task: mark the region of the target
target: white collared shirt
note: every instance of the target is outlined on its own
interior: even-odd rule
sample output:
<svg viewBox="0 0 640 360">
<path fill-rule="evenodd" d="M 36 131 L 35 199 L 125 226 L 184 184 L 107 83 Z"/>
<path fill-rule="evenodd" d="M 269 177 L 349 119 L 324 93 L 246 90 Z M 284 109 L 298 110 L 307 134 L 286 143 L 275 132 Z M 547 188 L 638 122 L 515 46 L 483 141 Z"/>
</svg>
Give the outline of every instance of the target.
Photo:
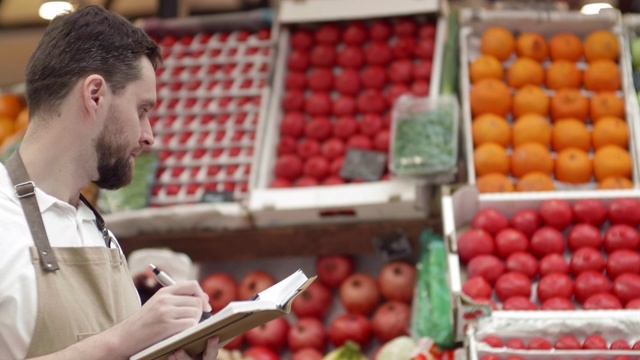
<svg viewBox="0 0 640 360">
<path fill-rule="evenodd" d="M 14 192 L 13 185 L 3 164 L 0 164 L 0 268 L 2 272 L 0 279 L 0 353 L 3 359 L 25 359 L 35 327 L 38 298 L 34 266 L 31 260 L 29 249 L 34 243 L 18 198 Z M 49 195 L 38 189 L 36 183 L 36 196 L 50 244 L 54 247 L 106 246 L 101 233 L 97 228 L 94 213 L 81 201 L 77 209 L 69 204 Z"/>
</svg>

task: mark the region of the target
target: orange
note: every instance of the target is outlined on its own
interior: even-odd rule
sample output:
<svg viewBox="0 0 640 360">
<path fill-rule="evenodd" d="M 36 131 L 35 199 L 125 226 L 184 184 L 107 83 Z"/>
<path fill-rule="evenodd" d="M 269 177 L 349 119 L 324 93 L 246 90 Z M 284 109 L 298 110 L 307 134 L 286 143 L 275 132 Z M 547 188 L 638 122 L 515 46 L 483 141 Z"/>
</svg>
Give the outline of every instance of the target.
<svg viewBox="0 0 640 360">
<path fill-rule="evenodd" d="M 486 28 L 481 37 L 480 52 L 486 55 L 491 55 L 502 61 L 508 59 L 515 49 L 515 39 L 511 31 L 503 27 L 497 26 Z"/>
<path fill-rule="evenodd" d="M 536 113 L 544 116 L 548 115 L 549 109 L 550 98 L 541 87 L 532 85 L 525 85 L 518 89 L 513 97 L 512 112 L 513 116 L 516 118 L 527 113 Z"/>
<path fill-rule="evenodd" d="M 9 118 L 13 120 L 17 117 L 20 111 L 22 110 L 23 106 L 21 99 L 17 95 L 10 93 L 6 93 L 4 94 L 0 94 L 0 117 L 5 117 Z"/>
<path fill-rule="evenodd" d="M 552 134 L 552 148 L 556 151 L 560 151 L 569 148 L 576 148 L 588 152 L 591 148 L 591 133 L 584 122 L 571 118 L 564 118 L 566 119 L 561 119 L 554 123 Z"/>
<path fill-rule="evenodd" d="M 539 86 L 543 85 L 544 81 L 544 69 L 540 63 L 530 58 L 522 57 L 515 60 L 507 70 L 506 79 L 507 83 L 510 87 L 518 89 L 525 85 L 529 84 Z"/>
<path fill-rule="evenodd" d="M 533 32 L 521 32 L 516 39 L 516 52 L 519 57 L 527 57 L 540 62 L 544 61 L 548 56 L 549 49 L 546 40 L 540 34 Z"/>
<path fill-rule="evenodd" d="M 630 178 L 632 170 L 632 158 L 626 150 L 615 145 L 606 145 L 596 150 L 593 160 L 594 173 L 596 181 L 600 181 L 608 177 L 615 176 Z"/>
<path fill-rule="evenodd" d="M 574 184 L 580 184 L 589 182 L 593 173 L 592 161 L 586 151 L 575 148 L 568 148 L 559 152 L 555 160 L 554 172 L 556 180 L 567 183 Z"/>
<path fill-rule="evenodd" d="M 538 114 L 530 113 L 521 116 L 517 118 L 513 126 L 513 146 L 515 147 L 528 142 L 535 142 L 547 147 L 548 147 L 551 141 L 552 127 L 547 118 Z"/>
<path fill-rule="evenodd" d="M 549 43 L 549 50 L 550 56 L 553 61 L 560 60 L 567 60 L 573 62 L 577 62 L 582 58 L 584 53 L 582 41 L 575 35 L 571 33 L 558 33 L 550 38 Z"/>
<path fill-rule="evenodd" d="M 555 190 L 555 185 L 552 178 L 548 174 L 540 172 L 530 172 L 519 179 L 516 185 L 516 191 L 522 192 L 531 191 L 550 191 Z"/>
<path fill-rule="evenodd" d="M 582 81 L 582 73 L 573 61 L 561 60 L 555 61 L 547 68 L 545 77 L 546 81 L 546 87 L 550 89 L 571 88 L 580 88 Z"/>
<path fill-rule="evenodd" d="M 599 92 L 592 96 L 589 102 L 589 115 L 592 123 L 596 123 L 601 118 L 605 116 L 612 116 L 620 118 L 625 118 L 625 104 L 623 99 L 618 96 L 613 92 L 603 91 L 604 92 Z"/>
<path fill-rule="evenodd" d="M 26 128 L 29 122 L 29 113 L 28 108 L 24 107 L 21 111 L 16 118 L 14 123 L 16 131 L 21 130 Z"/>
<path fill-rule="evenodd" d="M 620 48 L 618 39 L 613 33 L 607 30 L 597 30 L 590 33 L 584 40 L 584 49 L 585 57 L 588 62 L 604 59 L 613 61 L 617 61 L 620 53 Z"/>
<path fill-rule="evenodd" d="M 626 122 L 622 119 L 615 117 L 602 117 L 594 126 L 592 132 L 592 139 L 594 147 L 597 149 L 607 145 L 615 145 L 627 149 L 629 141 L 629 130 Z"/>
<path fill-rule="evenodd" d="M 14 121 L 13 119 L 5 116 L 6 117 L 0 117 L 0 144 L 9 137 L 14 134 L 15 130 Z"/>
<path fill-rule="evenodd" d="M 504 147 L 508 147 L 511 142 L 511 127 L 505 118 L 494 114 L 486 113 L 475 118 L 472 123 L 472 135 L 474 146 L 476 146 L 490 142 L 496 143 Z"/>
<path fill-rule="evenodd" d="M 473 117 L 486 113 L 491 113 L 502 116 L 506 116 L 511 109 L 512 99 L 509 88 L 501 80 L 491 79 L 487 79 L 481 80 L 474 84 L 470 91 L 470 103 Z"/>
<path fill-rule="evenodd" d="M 584 73 L 584 86 L 587 90 L 596 91 L 615 91 L 621 89 L 621 77 L 620 70 L 617 64 L 610 60 L 595 60 L 590 62 Z"/>
<path fill-rule="evenodd" d="M 632 189 L 634 186 L 630 179 L 624 177 L 616 176 L 612 176 L 606 178 L 599 182 L 598 189 Z"/>
<path fill-rule="evenodd" d="M 486 143 L 475 148 L 474 153 L 474 163 L 476 172 L 476 176 L 482 176 L 491 173 L 501 173 L 505 175 L 509 173 L 509 157 L 504 147 L 494 143 Z"/>
<path fill-rule="evenodd" d="M 482 55 L 478 57 L 470 64 L 469 71 L 471 82 L 474 83 L 480 80 L 488 78 L 493 78 L 501 80 L 504 75 L 504 71 L 501 63 L 496 57 L 489 55 Z"/>
<path fill-rule="evenodd" d="M 476 182 L 476 186 L 480 193 L 489 193 L 510 192 L 514 192 L 514 186 L 510 179 L 505 175 L 501 173 L 490 173 L 482 176 L 478 178 Z"/>
<path fill-rule="evenodd" d="M 551 118 L 555 121 L 564 118 L 575 118 L 581 121 L 586 121 L 588 116 L 589 104 L 588 100 L 579 89 L 560 89 L 551 97 L 550 110 Z"/>
<path fill-rule="evenodd" d="M 547 147 L 535 142 L 528 142 L 515 147 L 515 148 L 511 156 L 511 172 L 515 177 L 519 178 L 531 172 L 540 172 L 550 174 L 553 170 L 553 161 L 552 156 Z"/>
</svg>

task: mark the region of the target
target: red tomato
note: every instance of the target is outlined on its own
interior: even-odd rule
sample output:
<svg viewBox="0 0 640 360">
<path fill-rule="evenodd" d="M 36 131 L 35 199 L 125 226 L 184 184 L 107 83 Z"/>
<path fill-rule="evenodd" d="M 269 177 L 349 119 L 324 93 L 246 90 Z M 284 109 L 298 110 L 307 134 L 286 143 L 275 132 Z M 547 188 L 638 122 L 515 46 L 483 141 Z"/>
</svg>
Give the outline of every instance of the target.
<svg viewBox="0 0 640 360">
<path fill-rule="evenodd" d="M 576 223 L 587 223 L 599 227 L 606 221 L 607 215 L 607 211 L 605 207 L 600 200 L 590 199 L 582 199 L 575 202 L 572 207 Z"/>
<path fill-rule="evenodd" d="M 611 343 L 610 348 L 612 350 L 627 350 L 631 349 L 631 347 L 629 343 L 624 339 L 617 339 Z"/>
<path fill-rule="evenodd" d="M 569 226 L 573 221 L 573 212 L 568 202 L 564 200 L 556 199 L 549 199 L 551 200 L 546 200 L 540 205 L 539 212 L 544 223 L 548 226 L 555 228 L 559 230 L 563 230 Z"/>
<path fill-rule="evenodd" d="M 532 279 L 536 277 L 538 273 L 538 261 L 534 256 L 527 252 L 517 252 L 512 254 L 507 258 L 506 263 L 506 267 L 507 271 L 521 272 L 526 275 Z"/>
<path fill-rule="evenodd" d="M 636 227 L 640 224 L 640 203 L 637 199 L 622 198 L 612 200 L 607 209 L 607 214 L 609 221 L 613 224 L 625 224 Z"/>
<path fill-rule="evenodd" d="M 521 273 L 513 272 L 509 272 L 500 276 L 496 282 L 495 288 L 498 298 L 504 301 L 513 296 L 523 296 L 527 298 L 531 296 L 531 281 L 527 276 Z"/>
<path fill-rule="evenodd" d="M 565 250 L 565 241 L 562 232 L 552 227 L 546 226 L 539 229 L 532 235 L 530 243 L 531 251 L 533 255 L 539 258 L 552 253 L 563 254 Z"/>
<path fill-rule="evenodd" d="M 477 212 L 473 218 L 471 224 L 473 229 L 484 229 L 489 233 L 494 236 L 500 231 L 508 227 L 508 222 L 505 216 L 496 210 L 491 208 L 486 208 Z"/>
<path fill-rule="evenodd" d="M 505 266 L 500 259 L 493 255 L 478 255 L 470 260 L 467 266 L 467 273 L 469 277 L 480 276 L 484 278 L 489 284 L 493 285 L 499 276 L 503 274 L 505 270 Z"/>
<path fill-rule="evenodd" d="M 496 234 L 494 239 L 495 243 L 495 249 L 498 256 L 505 259 L 515 252 L 526 251 L 529 246 L 529 242 L 525 234 L 513 228 L 506 228 L 501 230 Z"/>
<path fill-rule="evenodd" d="M 346 26 L 342 36 L 343 41 L 347 44 L 352 45 L 361 45 L 366 42 L 368 36 L 368 32 L 366 26 L 361 22 L 354 22 L 356 21 L 350 23 Z"/>
<path fill-rule="evenodd" d="M 499 337 L 492 335 L 490 335 L 483 338 L 482 341 L 492 347 L 496 348 L 500 348 L 504 346 L 503 342 L 502 341 Z"/>
<path fill-rule="evenodd" d="M 583 305 L 583 309 L 588 310 L 607 309 L 611 309 L 615 310 L 618 309 L 622 309 L 622 305 L 619 299 L 615 296 L 609 293 L 599 293 L 591 296 L 585 301 Z"/>
<path fill-rule="evenodd" d="M 544 276 L 548 274 L 556 272 L 568 274 L 570 269 L 569 265 L 565 259 L 561 254 L 556 253 L 552 253 L 545 256 L 540 260 L 539 267 L 540 276 Z"/>
<path fill-rule="evenodd" d="M 568 275 L 561 273 L 551 273 L 541 278 L 537 286 L 537 298 L 542 302 L 554 297 L 563 297 L 569 299 L 573 296 L 574 283 Z"/>
<path fill-rule="evenodd" d="M 512 216 L 509 222 L 511 227 L 520 231 L 526 235 L 527 237 L 531 237 L 536 230 L 542 226 L 542 221 L 537 211 L 529 209 L 525 209 L 517 212 Z"/>
<path fill-rule="evenodd" d="M 457 244 L 459 258 L 462 263 L 466 263 L 476 256 L 481 255 L 488 255 L 493 254 L 495 248 L 493 238 L 487 231 L 480 229 L 473 229 L 463 233 L 458 239 Z"/>
<path fill-rule="evenodd" d="M 630 301 L 625 305 L 625 309 L 640 309 L 640 298 L 637 298 Z"/>
<path fill-rule="evenodd" d="M 637 274 L 640 273 L 640 255 L 635 251 L 624 249 L 613 251 L 608 257 L 606 263 L 606 270 L 608 277 L 614 280 L 620 275 L 624 273 L 633 273 Z"/>
<path fill-rule="evenodd" d="M 570 229 L 567 239 L 569 248 L 573 251 L 583 247 L 591 247 L 600 250 L 603 244 L 603 239 L 601 234 L 599 228 L 587 223 L 577 224 Z"/>
<path fill-rule="evenodd" d="M 572 256 L 570 261 L 570 265 L 571 271 L 574 276 L 577 276 L 581 273 L 588 270 L 593 270 L 597 272 L 603 272 L 605 265 L 605 261 L 603 256 L 601 252 L 590 247 L 586 247 L 577 250 Z"/>
<path fill-rule="evenodd" d="M 280 360 L 280 356 L 275 352 L 267 347 L 261 346 L 252 346 L 243 352 L 244 357 L 247 357 L 256 360 Z"/>
<path fill-rule="evenodd" d="M 481 276 L 476 276 L 466 280 L 462 286 L 462 292 L 468 296 L 473 299 L 480 298 L 490 298 L 492 293 L 492 289 L 490 284 Z"/>
<path fill-rule="evenodd" d="M 519 339 L 513 338 L 515 339 L 509 339 L 506 343 L 506 347 L 512 349 L 526 349 L 526 346 L 524 342 L 520 339 Z"/>
<path fill-rule="evenodd" d="M 578 302 L 583 303 L 592 295 L 599 293 L 610 293 L 612 288 L 611 281 L 606 276 L 599 272 L 591 270 L 588 270 L 581 273 L 576 277 L 575 284 L 575 297 Z"/>
<path fill-rule="evenodd" d="M 484 355 L 479 359 L 482 360 L 499 360 L 501 359 L 497 356 L 492 354 L 486 354 L 488 355 Z"/>
<path fill-rule="evenodd" d="M 582 345 L 578 339 L 575 336 L 571 335 L 563 335 L 555 342 L 554 347 L 555 348 L 561 350 L 574 350 L 581 349 Z"/>
<path fill-rule="evenodd" d="M 372 337 L 372 330 L 370 321 L 366 316 L 358 314 L 342 314 L 330 322 L 328 330 L 328 335 L 331 342 L 336 348 L 342 345 L 347 341 L 351 340 L 357 343 L 362 347 L 367 346 Z"/>
<path fill-rule="evenodd" d="M 535 337 L 530 340 L 530 341 L 528 345 L 528 349 L 543 349 L 541 350 L 551 349 L 552 347 L 551 343 L 546 339 L 541 337 Z"/>
<path fill-rule="evenodd" d="M 606 340 L 601 336 L 596 334 L 592 334 L 592 335 L 587 336 L 583 344 L 582 348 L 585 349 L 607 349 L 608 347 Z"/>
<path fill-rule="evenodd" d="M 640 275 L 636 274 L 628 273 L 619 275 L 614 281 L 613 286 L 613 294 L 617 296 L 620 301 L 625 304 L 632 300 L 640 297 Z"/>
<path fill-rule="evenodd" d="M 355 272 L 342 282 L 338 290 L 340 300 L 347 312 L 355 314 L 362 314 L 366 315 L 372 313 L 381 301 L 381 294 L 377 283 L 377 279 L 367 273 L 359 272 Z"/>
<path fill-rule="evenodd" d="M 571 300 L 564 297 L 554 297 L 548 299 L 542 303 L 541 310 L 574 310 L 575 306 Z"/>
<path fill-rule="evenodd" d="M 373 20 L 369 28 L 369 35 L 372 41 L 387 41 L 392 35 L 392 28 L 390 24 L 385 20 Z"/>
<path fill-rule="evenodd" d="M 636 341 L 632 347 L 633 350 L 640 350 L 640 340 Z"/>
<path fill-rule="evenodd" d="M 341 36 L 341 27 L 334 23 L 326 23 L 319 26 L 315 32 L 315 40 L 319 43 L 334 45 L 340 42 Z"/>
<path fill-rule="evenodd" d="M 604 234 L 604 245 L 606 252 L 611 253 L 616 250 L 622 249 L 637 250 L 640 245 L 640 235 L 635 227 L 625 224 L 616 224 L 609 227 Z"/>
<path fill-rule="evenodd" d="M 523 296 L 513 296 L 504 301 L 503 310 L 537 310 L 538 308 L 536 304 L 528 298 Z"/>
</svg>

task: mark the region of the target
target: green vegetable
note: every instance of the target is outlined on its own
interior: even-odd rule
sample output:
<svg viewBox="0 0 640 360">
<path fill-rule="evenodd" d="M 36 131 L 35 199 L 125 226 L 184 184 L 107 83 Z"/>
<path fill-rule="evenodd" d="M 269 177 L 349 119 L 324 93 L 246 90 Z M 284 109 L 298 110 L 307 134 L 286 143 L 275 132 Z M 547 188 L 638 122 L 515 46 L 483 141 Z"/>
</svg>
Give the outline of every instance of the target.
<svg viewBox="0 0 640 360">
<path fill-rule="evenodd" d="M 322 360 L 367 360 L 367 357 L 360 352 L 360 346 L 356 343 L 349 340 L 339 347 L 333 350 L 324 356 Z"/>
<path fill-rule="evenodd" d="M 154 178 L 157 166 L 157 157 L 155 153 L 150 152 L 140 154 L 136 159 L 131 183 L 125 187 L 113 191 L 101 190 L 98 202 L 99 207 L 102 212 L 109 213 L 126 210 L 140 209 L 147 206 L 151 190 L 151 185 Z"/>
<path fill-rule="evenodd" d="M 457 93 L 458 85 L 458 70 L 459 63 L 458 46 L 459 36 L 458 13 L 456 9 L 451 9 L 447 21 L 447 30 L 446 39 L 444 47 L 442 76 L 440 90 L 441 95 L 454 95 Z"/>
</svg>

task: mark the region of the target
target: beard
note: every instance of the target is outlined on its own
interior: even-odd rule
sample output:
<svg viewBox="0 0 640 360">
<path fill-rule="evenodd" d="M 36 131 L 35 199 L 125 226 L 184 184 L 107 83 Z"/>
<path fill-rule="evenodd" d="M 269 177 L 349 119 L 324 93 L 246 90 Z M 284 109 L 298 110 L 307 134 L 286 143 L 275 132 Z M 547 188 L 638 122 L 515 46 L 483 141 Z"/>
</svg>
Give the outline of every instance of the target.
<svg viewBox="0 0 640 360">
<path fill-rule="evenodd" d="M 125 186 L 131 182 L 133 174 L 133 167 L 130 162 L 131 151 L 126 144 L 118 141 L 120 132 L 116 127 L 114 123 L 118 121 L 114 109 L 111 109 L 105 125 L 95 143 L 95 149 L 98 161 L 97 168 L 99 178 L 92 182 L 101 189 L 111 190 L 115 190 Z"/>
</svg>

